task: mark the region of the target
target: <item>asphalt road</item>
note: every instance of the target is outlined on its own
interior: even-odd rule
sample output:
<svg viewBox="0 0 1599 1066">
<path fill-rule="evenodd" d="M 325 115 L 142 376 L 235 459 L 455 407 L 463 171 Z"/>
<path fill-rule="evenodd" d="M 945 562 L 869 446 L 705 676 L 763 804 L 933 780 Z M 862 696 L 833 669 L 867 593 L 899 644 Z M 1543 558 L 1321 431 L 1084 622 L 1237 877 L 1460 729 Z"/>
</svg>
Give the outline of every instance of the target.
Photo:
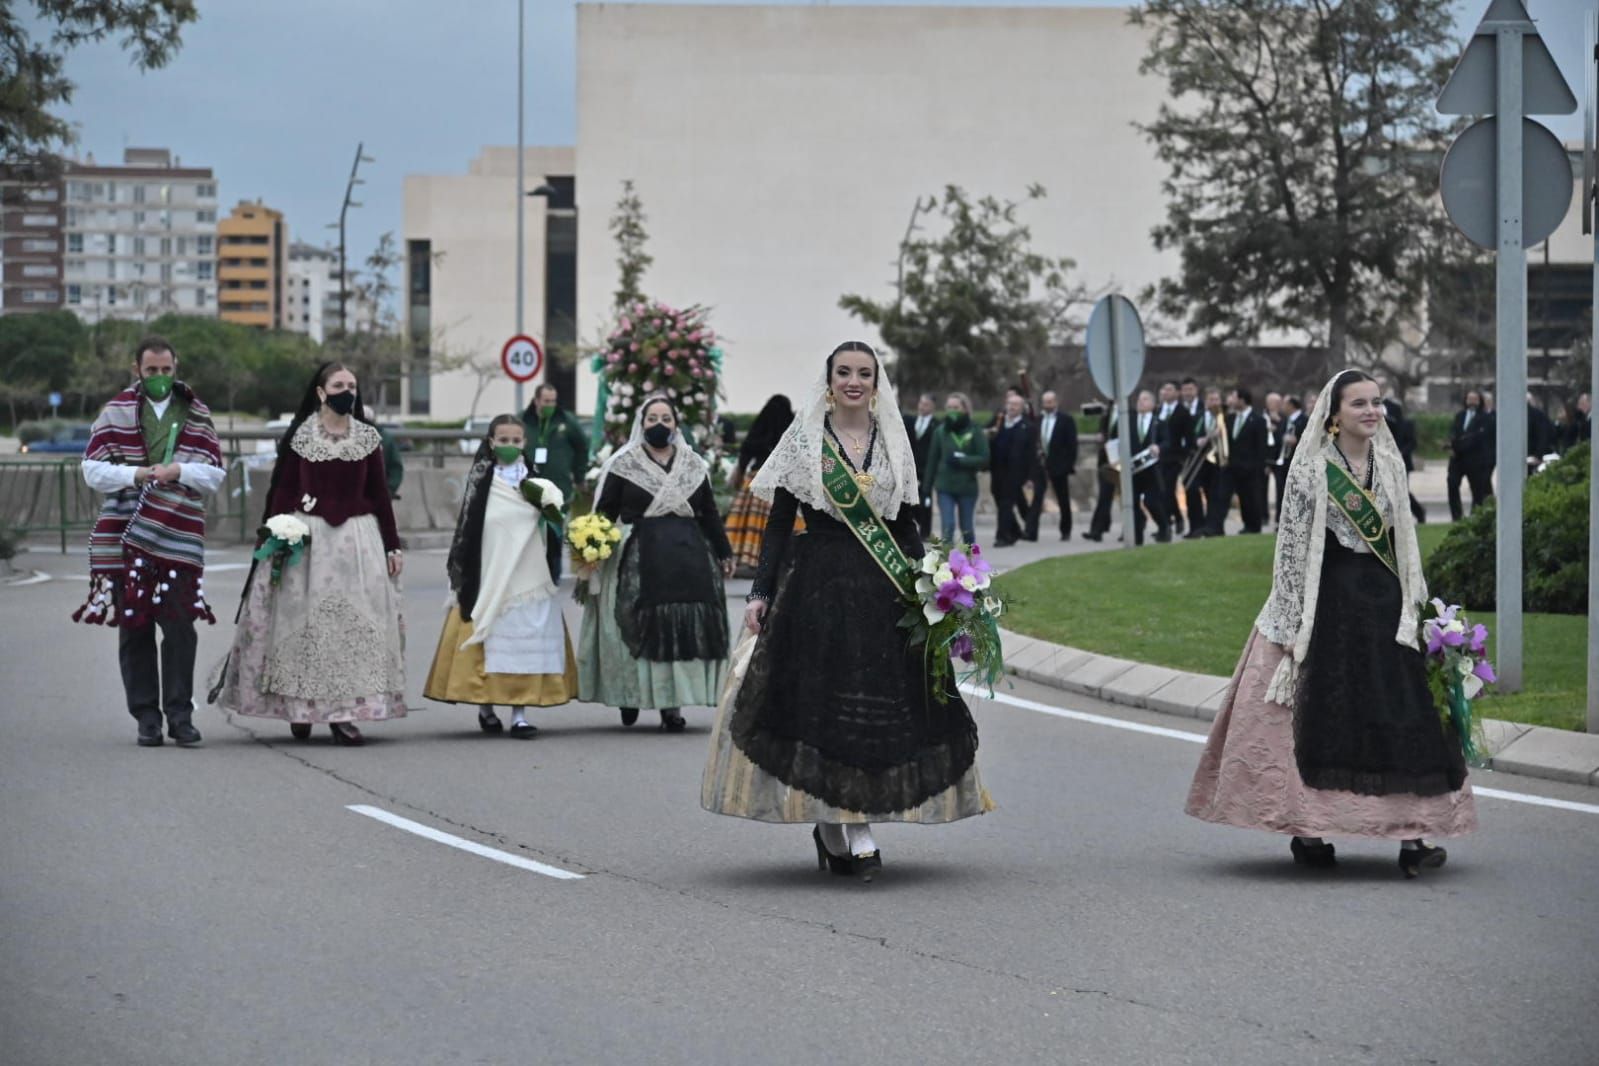
<svg viewBox="0 0 1599 1066">
<path fill-rule="evenodd" d="M 200 711 L 203 750 L 136 749 L 117 678 L 113 633 L 69 624 L 84 560 L 40 557 L 58 579 L 0 591 L 0 677 L 6 735 L 0 747 L 0 1062 L 23 1064 L 576 1063 L 1376 1063 L 1589 1064 L 1599 1062 L 1591 1015 L 1599 980 L 1599 797 L 1586 789 L 1480 774 L 1479 785 L 1588 805 L 1583 811 L 1484 797 L 1481 833 L 1451 844 L 1450 865 L 1418 883 L 1401 881 L 1390 844 L 1340 840 L 1337 871 L 1295 869 L 1282 839 L 1199 824 L 1180 812 L 1198 750 L 1194 723 L 1100 706 L 1022 684 L 976 704 L 985 776 L 1000 810 L 950 827 L 882 826 L 886 873 L 869 887 L 817 874 L 807 830 L 712 817 L 697 807 L 710 711 L 690 708 L 687 735 L 621 729 L 614 710 L 576 705 L 539 713 L 536 741 L 482 736 L 470 710 L 422 702 L 406 721 L 370 726 L 365 749 L 290 741 L 285 727 Z M 411 690 L 418 693 L 443 614 L 443 556 L 412 555 L 407 582 Z M 350 810 L 365 806 L 583 878 L 557 879 L 439 843 Z M 232 604 L 243 572 L 213 568 L 208 585 L 216 602 Z M 226 651 L 230 625 L 203 634 L 202 671 Z M 1105 714 L 1111 723 L 1052 715 L 1020 702 Z"/>
</svg>

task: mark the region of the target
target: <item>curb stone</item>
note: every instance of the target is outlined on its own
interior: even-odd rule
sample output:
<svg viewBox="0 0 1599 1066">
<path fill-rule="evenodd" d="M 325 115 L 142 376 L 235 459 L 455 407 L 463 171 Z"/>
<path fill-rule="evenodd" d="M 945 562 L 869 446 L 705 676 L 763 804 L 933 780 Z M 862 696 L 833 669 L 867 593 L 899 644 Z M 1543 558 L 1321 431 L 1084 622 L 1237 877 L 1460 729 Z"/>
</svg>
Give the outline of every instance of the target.
<svg viewBox="0 0 1599 1066">
<path fill-rule="evenodd" d="M 1213 722 L 1230 687 L 1230 678 L 1182 671 L 1081 650 L 1000 629 L 1008 673 L 1045 686 L 1135 708 Z M 1486 719 L 1482 723 L 1490 755 L 1488 769 L 1548 780 L 1599 788 L 1599 735 Z"/>
</svg>

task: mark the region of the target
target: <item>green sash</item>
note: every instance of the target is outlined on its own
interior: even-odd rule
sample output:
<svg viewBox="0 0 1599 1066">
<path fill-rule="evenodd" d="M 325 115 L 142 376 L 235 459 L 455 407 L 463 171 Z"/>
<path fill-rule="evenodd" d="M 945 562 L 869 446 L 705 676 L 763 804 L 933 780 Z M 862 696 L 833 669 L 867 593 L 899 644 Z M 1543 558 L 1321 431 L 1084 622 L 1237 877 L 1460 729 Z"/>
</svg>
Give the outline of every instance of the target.
<svg viewBox="0 0 1599 1066">
<path fill-rule="evenodd" d="M 849 466 L 839 455 L 831 441 L 824 439 L 821 463 L 824 491 L 844 519 L 844 523 L 883 571 L 903 594 L 910 596 L 915 593 L 916 567 L 901 550 L 881 518 L 866 497 Z"/>
<path fill-rule="evenodd" d="M 1328 490 L 1331 502 L 1345 514 L 1377 557 L 1398 577 L 1399 573 L 1393 531 L 1383 517 L 1379 506 L 1369 493 L 1336 462 L 1330 459 L 1326 461 Z"/>
</svg>

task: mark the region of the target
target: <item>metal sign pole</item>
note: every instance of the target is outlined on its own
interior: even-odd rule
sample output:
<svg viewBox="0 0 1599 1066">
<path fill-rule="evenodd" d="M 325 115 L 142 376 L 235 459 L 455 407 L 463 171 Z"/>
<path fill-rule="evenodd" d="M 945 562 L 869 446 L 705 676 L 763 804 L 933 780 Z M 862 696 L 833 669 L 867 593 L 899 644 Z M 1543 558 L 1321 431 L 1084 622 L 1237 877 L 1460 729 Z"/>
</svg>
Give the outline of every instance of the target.
<svg viewBox="0 0 1599 1066">
<path fill-rule="evenodd" d="M 1589 12 L 1587 18 L 1587 56 L 1589 65 L 1587 81 L 1587 112 L 1585 116 L 1585 136 L 1589 166 L 1584 170 L 1588 182 L 1583 189 L 1593 240 L 1594 266 L 1592 280 L 1593 311 L 1590 356 L 1590 401 L 1599 394 L 1599 224 L 1595 224 L 1596 190 L 1592 169 L 1595 143 L 1599 141 L 1599 13 Z M 1599 733 L 1599 448 L 1590 440 L 1589 560 L 1588 569 L 1588 638 L 1586 704 L 1586 727 L 1589 734 Z"/>
<path fill-rule="evenodd" d="M 1132 465 L 1133 461 L 1131 419 L 1135 417 L 1127 391 L 1137 383 L 1128 384 L 1124 373 L 1125 353 L 1122 348 L 1126 341 L 1121 332 L 1119 302 L 1113 297 L 1109 318 L 1112 364 L 1112 378 L 1115 383 L 1120 459 L 1120 488 L 1122 500 L 1122 537 L 1125 548 L 1131 549 L 1136 547 L 1134 531 L 1137 502 L 1133 497 Z"/>
<path fill-rule="evenodd" d="M 515 309 L 515 333 L 519 336 L 524 333 L 524 304 L 525 300 L 524 265 L 525 249 L 524 226 L 524 156 L 524 36 L 525 5 L 523 0 L 518 0 L 517 101 L 517 150 L 516 173 L 516 231 L 515 280 L 516 286 Z M 524 409 L 524 383 L 518 379 L 515 383 L 515 409 L 519 415 Z"/>
<path fill-rule="evenodd" d="M 1522 223 L 1523 189 L 1523 30 L 1502 24 L 1497 30 L 1497 190 L 1498 218 L 1497 295 L 1497 436 L 1498 474 L 1496 530 L 1497 675 L 1501 692 L 1520 692 L 1523 680 L 1523 627 L 1522 522 L 1527 434 L 1526 373 L 1526 260 Z"/>
</svg>

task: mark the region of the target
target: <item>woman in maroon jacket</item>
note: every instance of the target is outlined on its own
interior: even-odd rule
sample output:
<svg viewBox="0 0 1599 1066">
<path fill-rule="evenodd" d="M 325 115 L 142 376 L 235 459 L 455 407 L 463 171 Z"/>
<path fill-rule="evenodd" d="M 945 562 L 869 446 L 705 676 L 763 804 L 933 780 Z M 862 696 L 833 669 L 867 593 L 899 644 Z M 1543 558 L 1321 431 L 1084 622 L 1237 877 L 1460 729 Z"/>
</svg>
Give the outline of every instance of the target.
<svg viewBox="0 0 1599 1066">
<path fill-rule="evenodd" d="M 355 375 L 337 362 L 320 366 L 295 417 L 280 441 L 265 516 L 294 515 L 309 528 L 309 543 L 300 559 L 282 567 L 275 585 L 272 566 L 255 566 L 248 583 L 232 650 L 222 678 L 221 705 L 241 715 L 287 720 L 296 739 L 308 739 L 313 723 L 327 723 L 337 743 L 356 746 L 364 741 L 355 723 L 405 716 L 401 574 L 403 559 L 387 486 L 379 432 L 364 416 Z"/>
</svg>

